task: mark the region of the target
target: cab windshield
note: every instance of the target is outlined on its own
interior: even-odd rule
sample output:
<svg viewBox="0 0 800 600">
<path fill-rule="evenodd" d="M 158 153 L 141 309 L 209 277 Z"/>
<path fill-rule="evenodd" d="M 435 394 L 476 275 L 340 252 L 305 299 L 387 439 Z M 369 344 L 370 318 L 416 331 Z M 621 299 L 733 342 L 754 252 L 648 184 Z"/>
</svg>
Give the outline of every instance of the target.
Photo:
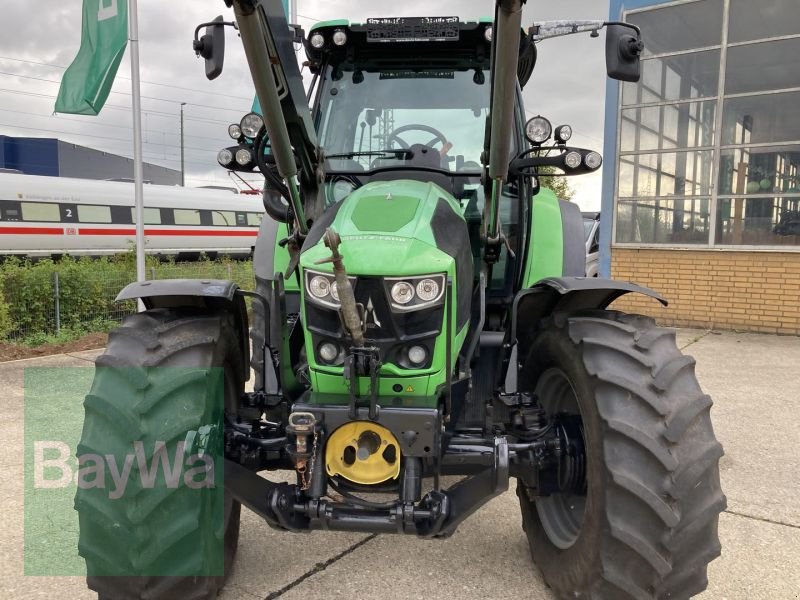
<svg viewBox="0 0 800 600">
<path fill-rule="evenodd" d="M 329 66 L 324 70 L 318 99 L 317 128 L 322 146 L 329 158 L 325 166 L 327 172 L 357 172 L 383 169 L 424 167 L 444 170 L 450 173 L 478 174 L 490 99 L 490 77 L 487 71 L 430 69 L 366 71 L 357 70 L 342 71 L 340 67 Z"/>
</svg>

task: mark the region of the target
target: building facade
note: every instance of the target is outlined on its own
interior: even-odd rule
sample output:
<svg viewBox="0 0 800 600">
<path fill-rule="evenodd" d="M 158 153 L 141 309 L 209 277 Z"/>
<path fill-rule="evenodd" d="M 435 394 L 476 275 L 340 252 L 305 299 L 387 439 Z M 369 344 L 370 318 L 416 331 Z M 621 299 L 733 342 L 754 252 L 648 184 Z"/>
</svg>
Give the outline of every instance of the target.
<svg viewBox="0 0 800 600">
<path fill-rule="evenodd" d="M 795 0 L 611 0 L 611 19 L 631 22 L 642 28 L 645 44 L 641 79 L 637 84 L 610 82 L 607 89 L 604 181 L 601 235 L 601 273 L 656 288 L 671 299 L 670 308 L 660 309 L 647 301 L 629 298 L 619 302 L 626 308 L 651 314 L 666 324 L 798 334 L 800 330 L 800 4 Z"/>
<path fill-rule="evenodd" d="M 133 179 L 133 159 L 50 138 L 25 138 L 0 135 L 0 168 L 16 170 L 31 175 L 57 176 L 87 179 Z M 168 185 L 180 185 L 181 179 L 180 171 L 144 162 L 143 171 L 145 180 L 155 184 Z"/>
</svg>

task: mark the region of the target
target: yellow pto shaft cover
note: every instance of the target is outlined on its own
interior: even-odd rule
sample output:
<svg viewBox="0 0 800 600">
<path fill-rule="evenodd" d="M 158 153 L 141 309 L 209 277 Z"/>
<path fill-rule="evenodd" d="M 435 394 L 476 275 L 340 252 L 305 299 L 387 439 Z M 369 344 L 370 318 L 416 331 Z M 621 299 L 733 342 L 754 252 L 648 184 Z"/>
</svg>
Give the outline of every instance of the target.
<svg viewBox="0 0 800 600">
<path fill-rule="evenodd" d="M 327 473 L 331 476 L 340 476 L 352 482 L 364 485 L 373 485 L 398 477 L 400 469 L 400 453 L 399 444 L 393 434 L 386 428 L 373 422 L 363 421 L 354 421 L 341 426 L 332 433 L 328 439 L 325 452 Z"/>
</svg>

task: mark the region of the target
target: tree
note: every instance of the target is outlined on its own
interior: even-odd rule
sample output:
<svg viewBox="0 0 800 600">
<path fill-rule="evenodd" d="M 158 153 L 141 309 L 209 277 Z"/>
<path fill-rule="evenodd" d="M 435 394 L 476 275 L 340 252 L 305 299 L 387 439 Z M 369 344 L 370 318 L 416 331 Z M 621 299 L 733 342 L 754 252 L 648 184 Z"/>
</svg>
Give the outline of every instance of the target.
<svg viewBox="0 0 800 600">
<path fill-rule="evenodd" d="M 569 184 L 567 177 L 563 176 L 551 176 L 559 171 L 554 167 L 540 167 L 538 170 L 539 174 L 540 186 L 549 188 L 553 190 L 558 198 L 564 200 L 571 200 L 575 193 Z"/>
</svg>

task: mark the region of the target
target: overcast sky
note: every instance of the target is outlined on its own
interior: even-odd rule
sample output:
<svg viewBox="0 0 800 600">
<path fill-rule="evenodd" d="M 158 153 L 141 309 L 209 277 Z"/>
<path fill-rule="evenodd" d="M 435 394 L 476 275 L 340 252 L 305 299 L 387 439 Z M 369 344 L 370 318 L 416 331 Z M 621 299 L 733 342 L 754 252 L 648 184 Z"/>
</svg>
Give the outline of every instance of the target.
<svg viewBox="0 0 800 600">
<path fill-rule="evenodd" d="M 187 185 L 231 184 L 227 172 L 216 164 L 216 151 L 230 143 L 225 130 L 228 123 L 238 121 L 251 107 L 253 89 L 239 39 L 228 31 L 225 70 L 220 78 L 210 83 L 205 79 L 202 61 L 196 58 L 190 47 L 195 26 L 220 14 L 232 17 L 222 0 L 184 1 L 139 0 L 139 13 L 145 161 L 178 169 L 180 165 L 179 106 L 184 101 Z M 82 0 L 38 0 L 33 14 L 29 2 L 3 2 L 4 33 L 0 38 L 0 134 L 36 137 L 52 137 L 131 157 L 130 64 L 125 58 L 107 104 L 99 117 L 51 114 L 63 70 L 73 59 L 80 44 Z M 556 125 L 569 122 L 574 128 L 573 144 L 602 151 L 605 78 L 603 37 L 592 40 L 588 34 L 544 41 L 539 47 L 538 65 L 524 93 L 528 115 L 545 114 Z M 297 0 L 298 22 L 307 30 L 313 22 L 333 18 L 360 20 L 372 16 L 457 15 L 465 20 L 494 13 L 490 0 L 420 1 L 372 0 L 368 3 L 330 0 Z M 523 24 L 550 19 L 605 19 L 608 12 L 608 0 L 530 0 L 525 7 Z M 575 200 L 585 209 L 600 208 L 600 173 L 570 179 L 577 192 Z"/>
</svg>

